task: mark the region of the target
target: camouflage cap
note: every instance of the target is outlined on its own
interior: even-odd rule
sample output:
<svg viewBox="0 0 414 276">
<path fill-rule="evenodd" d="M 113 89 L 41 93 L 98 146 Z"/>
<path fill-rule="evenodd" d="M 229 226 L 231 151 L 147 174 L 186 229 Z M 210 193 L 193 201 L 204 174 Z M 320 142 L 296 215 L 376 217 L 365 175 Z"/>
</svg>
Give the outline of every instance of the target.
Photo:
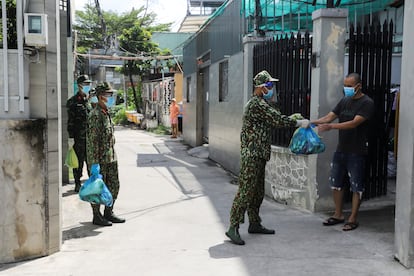
<svg viewBox="0 0 414 276">
<path fill-rule="evenodd" d="M 263 86 L 266 82 L 273 81 L 279 81 L 279 79 L 273 78 L 265 69 L 257 74 L 256 75 L 253 80 L 254 80 L 254 84 L 256 87 Z"/>
<path fill-rule="evenodd" d="M 111 86 L 108 82 L 102 82 L 104 83 L 100 83 L 96 86 L 95 90 L 97 95 L 104 93 L 113 93 L 114 91 Z"/>
<path fill-rule="evenodd" d="M 84 74 L 85 75 L 81 75 L 77 78 L 77 82 L 78 84 L 85 83 L 89 83 L 93 82 L 89 79 L 88 75 Z"/>
</svg>

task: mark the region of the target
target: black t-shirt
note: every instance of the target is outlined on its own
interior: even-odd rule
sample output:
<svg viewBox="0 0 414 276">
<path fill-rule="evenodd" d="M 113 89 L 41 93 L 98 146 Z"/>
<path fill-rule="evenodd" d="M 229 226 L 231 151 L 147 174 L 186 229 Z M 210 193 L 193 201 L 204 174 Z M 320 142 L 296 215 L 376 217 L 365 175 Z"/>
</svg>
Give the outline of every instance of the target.
<svg viewBox="0 0 414 276">
<path fill-rule="evenodd" d="M 353 99 L 350 97 L 344 97 L 336 106 L 332 111 L 337 115 L 340 123 L 353 120 L 356 115 L 366 118 L 367 120 L 355 128 L 346 130 L 339 130 L 339 139 L 337 147 L 337 151 L 346 153 L 367 154 L 368 142 L 369 120 L 372 119 L 374 112 L 374 102 L 369 96 L 365 95 L 358 99 Z"/>
</svg>

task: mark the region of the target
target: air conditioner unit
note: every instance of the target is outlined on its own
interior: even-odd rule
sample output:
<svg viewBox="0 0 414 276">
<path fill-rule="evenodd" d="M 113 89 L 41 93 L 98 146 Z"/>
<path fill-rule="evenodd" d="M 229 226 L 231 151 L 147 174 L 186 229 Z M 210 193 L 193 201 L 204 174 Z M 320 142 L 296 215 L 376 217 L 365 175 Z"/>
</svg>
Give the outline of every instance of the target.
<svg viewBox="0 0 414 276">
<path fill-rule="evenodd" d="M 25 40 L 25 44 L 28 46 L 41 47 L 45 47 L 48 43 L 48 33 L 47 14 L 25 13 L 24 16 L 24 24 Z"/>
</svg>

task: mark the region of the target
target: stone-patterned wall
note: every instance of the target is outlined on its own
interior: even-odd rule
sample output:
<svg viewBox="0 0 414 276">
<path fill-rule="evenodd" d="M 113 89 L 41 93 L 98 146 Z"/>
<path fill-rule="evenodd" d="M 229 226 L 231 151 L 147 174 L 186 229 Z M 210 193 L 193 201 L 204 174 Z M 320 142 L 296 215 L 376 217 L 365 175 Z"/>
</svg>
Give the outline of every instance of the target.
<svg viewBox="0 0 414 276">
<path fill-rule="evenodd" d="M 265 182 L 267 195 L 273 198 L 278 202 L 295 207 L 312 211 L 314 211 L 315 203 L 318 197 L 316 178 L 312 176 L 314 173 L 313 165 L 316 157 L 312 155 L 297 155 L 293 154 L 286 148 L 276 147 L 272 146 L 271 159 L 267 162 L 266 169 L 266 177 Z"/>
</svg>

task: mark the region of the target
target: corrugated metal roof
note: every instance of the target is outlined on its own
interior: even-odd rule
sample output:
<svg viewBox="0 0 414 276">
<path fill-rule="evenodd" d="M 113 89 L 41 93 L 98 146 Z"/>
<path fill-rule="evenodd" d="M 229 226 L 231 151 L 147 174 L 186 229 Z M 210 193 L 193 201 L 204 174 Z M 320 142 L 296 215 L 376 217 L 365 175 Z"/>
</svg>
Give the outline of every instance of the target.
<svg viewBox="0 0 414 276">
<path fill-rule="evenodd" d="M 159 48 L 163 49 L 167 49 L 171 50 L 173 55 L 177 56 L 181 56 L 182 54 L 183 43 L 194 33 L 184 32 L 177 33 L 165 32 L 154 32 L 152 35 L 152 41 L 153 41 L 158 44 Z"/>
<path fill-rule="evenodd" d="M 242 13 L 248 21 L 249 28 L 248 32 L 252 32 L 255 24 L 259 24 L 259 29 L 266 31 L 290 31 L 303 29 L 312 30 L 312 22 L 311 18 L 312 12 L 318 9 L 326 8 L 327 0 L 318 0 L 314 1 L 306 0 L 243 0 L 243 8 Z M 338 8 L 343 8 L 348 9 L 348 20 L 352 23 L 356 18 L 360 18 L 365 15 L 370 15 L 389 8 L 399 7 L 399 3 L 404 1 L 380 0 L 343 0 L 339 1 L 334 1 Z M 256 22 L 253 22 L 256 18 Z"/>
<path fill-rule="evenodd" d="M 206 21 L 209 17 L 210 16 L 191 15 L 187 15 L 182 22 L 180 27 L 178 30 L 178 32 L 182 32 L 193 33 L 197 32 L 199 29 Z"/>
</svg>

